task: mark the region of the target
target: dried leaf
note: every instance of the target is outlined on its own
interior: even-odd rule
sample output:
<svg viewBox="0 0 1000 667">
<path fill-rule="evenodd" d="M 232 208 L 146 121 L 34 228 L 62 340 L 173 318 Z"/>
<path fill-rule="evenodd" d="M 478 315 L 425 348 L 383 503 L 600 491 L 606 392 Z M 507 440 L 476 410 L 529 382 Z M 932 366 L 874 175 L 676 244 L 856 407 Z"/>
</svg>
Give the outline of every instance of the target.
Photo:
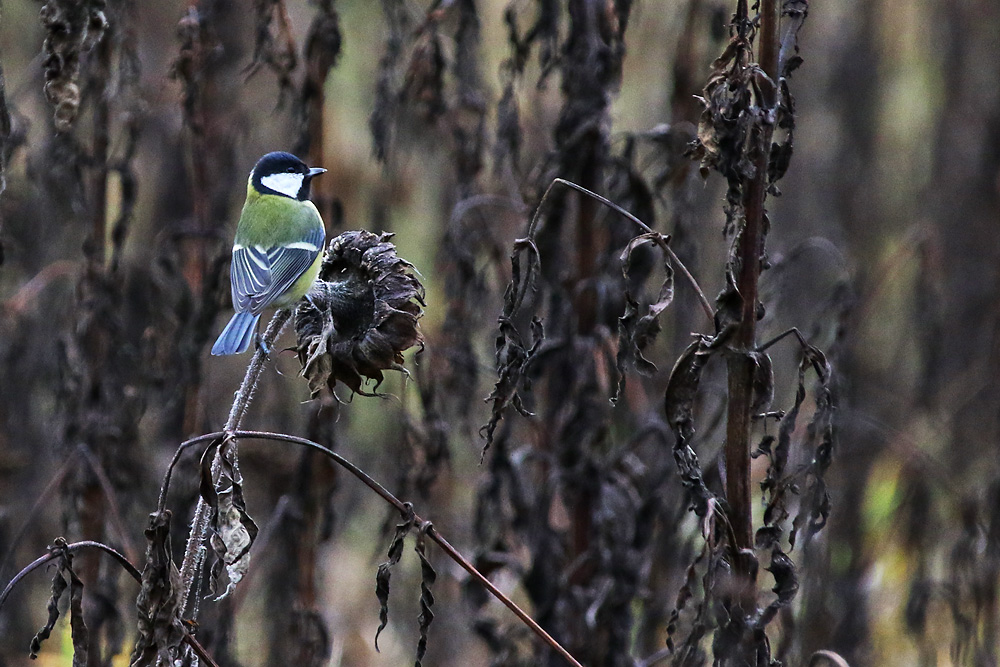
<svg viewBox="0 0 1000 667">
<path fill-rule="evenodd" d="M 45 93 L 48 100 L 55 108 L 54 119 L 57 132 L 64 132 L 70 129 L 79 111 L 81 96 L 79 80 L 82 56 L 99 44 L 109 24 L 104 13 L 105 0 L 47 0 L 40 12 L 40 19 L 46 31 L 44 45 Z"/>
<path fill-rule="evenodd" d="M 534 415 L 523 406 L 521 392 L 531 388 L 527 373 L 544 339 L 544 329 L 541 321 L 536 317 L 531 321 L 532 345 L 526 349 L 519 333 L 511 321 L 504 317 L 500 317 L 500 328 L 496 341 L 496 362 L 498 373 L 498 379 L 492 392 L 486 400 L 492 402 L 492 413 L 489 422 L 480 429 L 480 434 L 484 436 L 486 441 L 482 451 L 483 456 L 492 444 L 496 428 L 503 417 L 504 410 L 511 404 L 521 415 L 529 417 Z"/>
<path fill-rule="evenodd" d="M 216 597 L 217 601 L 229 596 L 249 569 L 251 559 L 249 550 L 257 533 L 257 526 L 245 512 L 245 508 L 238 506 L 234 499 L 242 496 L 237 492 L 238 484 L 218 493 L 218 502 L 213 519 L 214 532 L 211 537 L 211 545 L 226 567 L 228 582 L 226 590 Z"/>
<path fill-rule="evenodd" d="M 373 110 L 369 118 L 369 128 L 372 135 L 374 153 L 377 159 L 384 163 L 389 161 L 394 134 L 394 128 L 400 104 L 400 97 L 397 90 L 403 56 L 404 42 L 410 30 L 410 21 L 405 3 L 400 0 L 385 0 L 381 3 L 385 15 L 387 31 L 384 53 L 379 62 Z"/>
<path fill-rule="evenodd" d="M 673 270 L 664 246 L 669 242 L 670 237 L 655 232 L 639 235 L 631 240 L 621 254 L 620 259 L 621 267 L 626 286 L 625 291 L 626 308 L 624 313 L 619 319 L 619 345 L 616 360 L 616 368 L 619 378 L 615 395 L 612 399 L 613 404 L 618 401 L 624 388 L 626 369 L 631 366 L 644 375 L 652 375 L 656 370 L 656 366 L 643 356 L 642 352 L 655 338 L 660 331 L 659 316 L 672 302 L 674 297 Z M 633 252 L 637 249 L 650 244 L 660 249 L 663 254 L 664 279 L 661 285 L 656 301 L 650 304 L 645 315 L 638 317 L 639 305 L 632 293 L 629 271 Z"/>
<path fill-rule="evenodd" d="M 42 642 L 49 638 L 60 615 L 58 605 L 63 593 L 68 585 L 63 575 L 61 563 L 53 576 L 49 600 L 47 605 L 48 617 L 44 626 L 40 628 L 30 642 L 29 655 L 32 659 L 36 659 L 41 647 Z M 51 551 L 65 545 L 63 538 L 59 538 L 50 548 Z"/>
<path fill-rule="evenodd" d="M 693 407 L 698 391 L 702 371 L 706 363 L 718 349 L 715 345 L 715 339 L 699 335 L 680 356 L 671 372 L 665 392 L 664 405 L 667 420 L 676 437 L 673 453 L 684 485 L 690 495 L 695 511 L 699 517 L 705 517 L 714 496 L 705 484 L 697 457 L 689 443 L 694 433 Z"/>
<path fill-rule="evenodd" d="M 695 341 L 688 346 L 675 363 L 669 378 L 664 397 L 664 408 L 668 423 L 680 439 L 688 441 L 694 433 L 693 412 L 693 405 L 697 395 L 702 369 L 712 355 L 706 336 L 697 336 Z"/>
<path fill-rule="evenodd" d="M 291 76 L 297 65 L 297 55 L 287 10 L 284 0 L 254 0 L 255 43 L 251 62 L 247 69 L 248 80 L 265 66 L 273 72 L 277 78 L 280 92 L 279 107 L 294 88 Z M 277 34 L 273 28 L 276 18 Z"/>
<path fill-rule="evenodd" d="M 810 534 L 822 528 L 829 513 L 830 501 L 822 476 L 830 462 L 833 440 L 831 379 L 832 369 L 824 354 L 816 348 L 806 343 L 796 330 L 792 330 L 800 343 L 803 355 L 799 365 L 797 389 L 793 405 L 782 417 L 777 437 L 765 437 L 755 452 L 755 456 L 766 455 L 770 463 L 761 486 L 766 502 L 763 518 L 763 526 L 756 532 L 755 543 L 759 548 L 777 547 L 784 530 L 783 525 L 789 514 L 785 497 L 788 492 L 799 493 L 798 480 L 804 476 L 806 483 L 805 498 L 793 523 L 793 529 L 789 537 L 790 545 L 794 548 L 797 534 L 802 527 L 809 526 Z M 799 414 L 807 395 L 805 376 L 810 368 L 816 373 L 819 383 L 815 394 L 816 408 L 803 445 L 814 452 L 812 461 L 789 475 L 785 473 Z M 755 361 L 762 360 L 762 353 L 755 353 Z"/>
<path fill-rule="evenodd" d="M 749 31 L 740 26 L 723 53 L 713 64 L 713 71 L 699 99 L 704 107 L 699 122 L 697 142 L 691 152 L 692 156 L 700 160 L 702 173 L 706 177 L 710 170 L 717 170 L 727 181 L 725 232 L 729 234 L 736 231 L 744 216 L 743 203 L 743 185 L 755 176 L 756 169 L 754 165 L 756 157 L 770 150 L 770 145 L 764 145 L 765 129 L 776 121 L 771 111 L 775 104 L 776 83 L 752 61 L 752 50 Z"/>
<path fill-rule="evenodd" d="M 437 27 L 437 22 L 432 20 L 427 23 L 425 29 L 421 30 L 414 43 L 406 69 L 401 89 L 398 94 L 400 102 L 407 105 L 407 111 L 412 111 L 414 117 L 429 125 L 434 124 L 447 109 L 444 96 L 444 84 L 445 62 L 442 50 L 441 40 Z"/>
<path fill-rule="evenodd" d="M 774 378 L 771 360 L 767 354 L 762 352 L 751 352 L 750 356 L 754 366 L 752 385 L 752 394 L 751 415 L 758 415 L 767 411 L 774 399 Z"/>
<path fill-rule="evenodd" d="M 387 560 L 378 566 L 376 578 L 376 594 L 380 607 L 379 617 L 380 623 L 375 635 L 375 647 L 378 652 L 378 638 L 383 629 L 387 626 L 388 618 L 388 602 L 390 587 L 391 568 L 399 562 L 403 552 L 405 537 L 413 527 L 415 519 L 411 506 L 407 505 L 409 513 L 400 524 L 396 526 L 395 532 L 387 553 Z"/>
<path fill-rule="evenodd" d="M 49 546 L 49 553 L 56 555 L 56 571 L 53 576 L 49 601 L 47 606 L 48 616 L 46 623 L 31 640 L 29 650 L 30 659 L 37 659 L 42 642 L 49 638 L 60 615 L 58 607 L 61 598 L 66 589 L 70 588 L 69 607 L 73 652 L 72 667 L 84 667 L 88 664 L 89 634 L 83 615 L 82 600 L 84 586 L 72 567 L 73 554 L 68 550 L 66 539 L 59 537 Z"/>
<path fill-rule="evenodd" d="M 419 638 L 416 653 L 416 667 L 420 667 L 426 651 L 427 639 L 427 634 L 434 617 L 432 609 L 435 600 L 432 591 L 432 587 L 436 580 L 437 574 L 427 557 L 425 540 L 426 528 L 419 531 L 414 549 L 419 556 L 421 567 L 421 581 L 420 612 L 418 616 L 419 632 Z"/>
<path fill-rule="evenodd" d="M 146 563 L 142 573 L 140 592 L 136 602 L 138 613 L 138 633 L 130 661 L 131 667 L 152 667 L 160 663 L 173 664 L 178 655 L 185 633 L 180 619 L 182 612 L 180 605 L 182 590 L 179 571 L 174 563 L 170 539 L 170 528 L 171 512 L 166 511 L 150 514 L 148 526 L 144 532 L 147 542 Z"/>
<path fill-rule="evenodd" d="M 763 629 L 771 622 L 781 608 L 790 605 L 799 589 L 799 583 L 796 575 L 793 561 L 780 549 L 775 546 L 772 550 L 770 566 L 766 569 L 774 576 L 775 584 L 772 590 L 777 596 L 764 610 L 756 622 L 758 628 Z"/>
<path fill-rule="evenodd" d="M 217 559 L 211 570 L 210 591 L 216 592 L 224 568 L 228 580 L 225 590 L 216 597 L 217 602 L 229 596 L 250 567 L 250 549 L 260 530 L 247 512 L 242 489 L 242 478 L 235 464 L 235 441 L 223 438 L 215 441 L 207 448 L 201 459 L 201 476 L 200 489 L 202 497 L 211 510 L 210 524 L 212 531 L 209 542 Z M 219 465 L 219 477 L 214 481 L 212 470 L 215 460 Z"/>
<path fill-rule="evenodd" d="M 807 480 L 803 506 L 796 517 L 790 540 L 793 545 L 796 534 L 803 526 L 807 528 L 806 540 L 825 526 L 831 510 L 831 502 L 825 479 L 825 473 L 831 464 L 835 437 L 833 416 L 835 409 L 832 385 L 832 368 L 822 351 L 808 344 L 804 349 L 802 364 L 811 366 L 818 377 L 819 385 L 816 390 L 815 401 L 816 405 L 813 417 L 807 428 L 806 450 L 811 452 L 811 457 L 807 466 Z"/>
<path fill-rule="evenodd" d="M 71 634 L 73 649 L 73 667 L 84 667 L 88 666 L 89 634 L 84 618 L 83 605 L 82 601 L 84 588 L 83 584 L 71 567 L 70 553 L 66 552 L 64 572 L 70 579 L 70 612 Z"/>
</svg>

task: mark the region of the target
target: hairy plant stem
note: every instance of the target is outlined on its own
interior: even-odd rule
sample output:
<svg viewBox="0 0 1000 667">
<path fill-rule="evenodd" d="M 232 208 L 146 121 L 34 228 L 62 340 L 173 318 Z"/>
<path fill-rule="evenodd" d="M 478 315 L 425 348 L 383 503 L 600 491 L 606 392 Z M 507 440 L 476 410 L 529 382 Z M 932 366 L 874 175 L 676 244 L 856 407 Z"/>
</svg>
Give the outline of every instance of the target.
<svg viewBox="0 0 1000 667">
<path fill-rule="evenodd" d="M 727 429 L 725 451 L 726 473 L 726 494 L 729 507 L 729 518 L 736 540 L 734 551 L 750 550 L 753 544 L 750 442 L 755 361 L 751 354 L 756 346 L 756 329 L 758 302 L 758 286 L 766 232 L 765 202 L 770 148 L 774 125 L 768 121 L 761 128 L 753 178 L 744 185 L 743 203 L 745 214 L 744 224 L 739 232 L 737 288 L 742 300 L 741 319 L 731 343 L 733 352 L 727 359 L 728 387 Z M 778 81 L 778 0 L 762 0 L 760 7 L 760 30 L 758 38 L 758 63 L 774 83 Z M 736 570 L 741 576 L 752 580 L 755 575 L 749 558 L 735 557 Z M 776 98 L 759 101 L 770 111 L 776 108 Z M 745 589 L 754 592 L 755 584 Z"/>
<path fill-rule="evenodd" d="M 196 620 L 198 609 L 197 592 L 200 588 L 201 577 L 206 551 L 205 543 L 210 523 L 210 508 L 203 498 L 199 498 L 195 509 L 180 571 L 182 586 L 180 610 L 187 610 L 190 601 L 193 605 L 186 618 L 192 621 Z M 246 371 L 242 384 L 237 392 L 223 432 L 229 434 L 237 431 L 245 415 L 256 389 L 260 375 L 268 358 L 267 350 L 272 346 L 290 318 L 291 310 L 284 309 L 276 312 L 266 329 Z M 217 453 L 212 465 L 213 480 L 217 480 L 221 465 L 219 457 L 223 454 Z M 166 485 L 161 494 L 161 509 L 165 499 Z M 236 456 L 235 446 L 231 450 L 232 456 Z"/>
</svg>

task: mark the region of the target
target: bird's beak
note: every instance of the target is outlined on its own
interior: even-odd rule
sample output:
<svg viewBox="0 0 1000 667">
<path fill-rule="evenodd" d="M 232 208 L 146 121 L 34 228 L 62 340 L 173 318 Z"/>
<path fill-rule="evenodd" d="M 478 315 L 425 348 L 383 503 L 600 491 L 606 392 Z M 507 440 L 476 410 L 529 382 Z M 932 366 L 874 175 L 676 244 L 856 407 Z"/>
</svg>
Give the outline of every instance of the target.
<svg viewBox="0 0 1000 667">
<path fill-rule="evenodd" d="M 315 168 L 310 168 L 306 178 L 310 179 L 316 176 L 326 172 L 327 170 L 323 168 L 313 167 Z"/>
</svg>

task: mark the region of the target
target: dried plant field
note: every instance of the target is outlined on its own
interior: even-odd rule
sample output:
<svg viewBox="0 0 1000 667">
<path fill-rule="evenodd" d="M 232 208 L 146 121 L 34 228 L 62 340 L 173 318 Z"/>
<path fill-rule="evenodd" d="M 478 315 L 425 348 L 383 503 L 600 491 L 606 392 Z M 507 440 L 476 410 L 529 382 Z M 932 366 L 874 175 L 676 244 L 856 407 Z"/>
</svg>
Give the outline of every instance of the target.
<svg viewBox="0 0 1000 667">
<path fill-rule="evenodd" d="M 443 666 L 996 665 L 1000 647 L 1000 4 L 981 1 L 622 0 L 1 0 L 0 22 L 0 665 L 439 665 Z M 323 168 L 311 195 L 327 226 L 327 251 L 316 287 L 294 310 L 265 314 L 260 343 L 243 356 L 211 357 L 208 350 L 231 314 L 229 260 L 250 169 L 262 154 L 281 149 Z"/>
</svg>

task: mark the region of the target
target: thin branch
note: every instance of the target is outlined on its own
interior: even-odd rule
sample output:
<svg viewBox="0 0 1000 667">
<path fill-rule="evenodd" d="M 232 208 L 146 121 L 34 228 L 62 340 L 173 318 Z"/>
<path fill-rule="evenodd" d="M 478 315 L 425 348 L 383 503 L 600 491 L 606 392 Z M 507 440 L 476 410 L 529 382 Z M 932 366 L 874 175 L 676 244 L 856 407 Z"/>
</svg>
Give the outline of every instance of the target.
<svg viewBox="0 0 1000 667">
<path fill-rule="evenodd" d="M 560 184 L 576 190 L 591 197 L 614 210 L 634 223 L 647 234 L 656 235 L 657 239 L 657 244 L 670 258 L 672 262 L 676 264 L 696 293 L 703 311 L 710 322 L 714 322 L 714 311 L 710 303 L 695 277 L 690 272 L 662 236 L 633 214 L 612 201 L 586 188 L 570 181 L 560 178 L 556 178 L 546 191 L 538 208 L 539 211 L 553 185 Z M 536 223 L 533 218 L 532 226 Z M 536 220 L 538 215 L 536 210 Z"/>
<path fill-rule="evenodd" d="M 93 541 L 81 541 L 66 545 L 64 549 L 69 552 L 89 548 L 97 549 L 113 557 L 115 561 L 119 563 L 134 580 L 141 583 L 141 573 L 124 555 L 112 548 L 102 543 Z M 12 591 L 23 578 L 40 567 L 59 558 L 59 552 L 50 552 L 34 561 L 21 570 L 8 584 L 0 595 L 0 609 Z M 184 640 L 194 651 L 199 658 L 209 667 L 219 667 L 206 650 L 196 639 L 185 631 Z"/>
<path fill-rule="evenodd" d="M 538 636 L 570 664 L 576 667 L 583 667 L 580 663 L 539 625 L 536 621 L 505 595 L 484 575 L 480 572 L 432 526 L 427 531 L 428 536 L 441 547 L 444 552 L 478 581 L 492 594 L 507 607 Z M 417 516 L 418 526 L 422 520 Z"/>
<path fill-rule="evenodd" d="M 165 509 L 167 494 L 171 480 L 173 471 L 183 452 L 194 446 L 218 437 L 222 437 L 222 433 L 213 433 L 195 437 L 186 441 L 179 445 L 164 475 L 161 487 L 158 504 L 158 511 L 161 512 Z"/>
<path fill-rule="evenodd" d="M 757 352 L 763 352 L 772 346 L 790 335 L 794 335 L 800 344 L 804 349 L 809 347 L 807 342 L 797 327 L 793 327 L 778 335 L 761 345 L 757 347 Z"/>
<path fill-rule="evenodd" d="M 377 481 L 357 466 L 339 454 L 318 443 L 301 437 L 278 433 L 262 431 L 241 431 L 232 432 L 233 437 L 240 439 L 255 439 L 288 442 L 313 449 L 326 455 L 361 481 L 401 513 L 407 515 L 412 509 L 405 503 L 397 498 Z M 420 524 L 421 520 L 418 516 L 416 522 Z M 218 433 L 214 436 L 218 437 L 224 434 Z"/>
<path fill-rule="evenodd" d="M 112 548 L 99 542 L 91 541 L 82 541 L 66 545 L 65 549 L 69 552 L 86 548 L 92 548 L 100 550 L 110 555 L 137 581 L 141 581 L 141 573 L 124 555 Z M 23 578 L 39 567 L 59 558 L 58 552 L 50 552 L 34 561 L 25 567 L 16 575 L 11 580 L 0 595 L 0 609 L 2 607 L 11 592 Z"/>
<path fill-rule="evenodd" d="M 825 660 L 836 667 L 850 667 L 849 663 L 841 656 L 835 652 L 827 650 L 821 650 L 813 653 L 810 657 L 808 664 L 809 667 L 819 667 Z"/>
<path fill-rule="evenodd" d="M 238 439 L 249 439 L 268 440 L 295 444 L 315 450 L 325 455 L 352 474 L 403 515 L 407 516 L 413 511 L 411 506 L 400 500 L 383 486 L 357 466 L 339 454 L 318 443 L 301 437 L 278 433 L 259 431 L 217 432 L 203 435 L 183 443 L 175 455 L 171 468 L 176 463 L 181 451 L 197 444 L 229 436 Z M 532 618 L 481 573 L 427 521 L 414 514 L 415 525 L 426 528 L 426 533 L 449 557 L 478 581 L 495 597 L 509 609 L 540 638 L 567 661 L 571 666 L 582 667 L 580 663 Z M 161 496 L 165 496 L 169 475 L 169 469 Z"/>
</svg>

